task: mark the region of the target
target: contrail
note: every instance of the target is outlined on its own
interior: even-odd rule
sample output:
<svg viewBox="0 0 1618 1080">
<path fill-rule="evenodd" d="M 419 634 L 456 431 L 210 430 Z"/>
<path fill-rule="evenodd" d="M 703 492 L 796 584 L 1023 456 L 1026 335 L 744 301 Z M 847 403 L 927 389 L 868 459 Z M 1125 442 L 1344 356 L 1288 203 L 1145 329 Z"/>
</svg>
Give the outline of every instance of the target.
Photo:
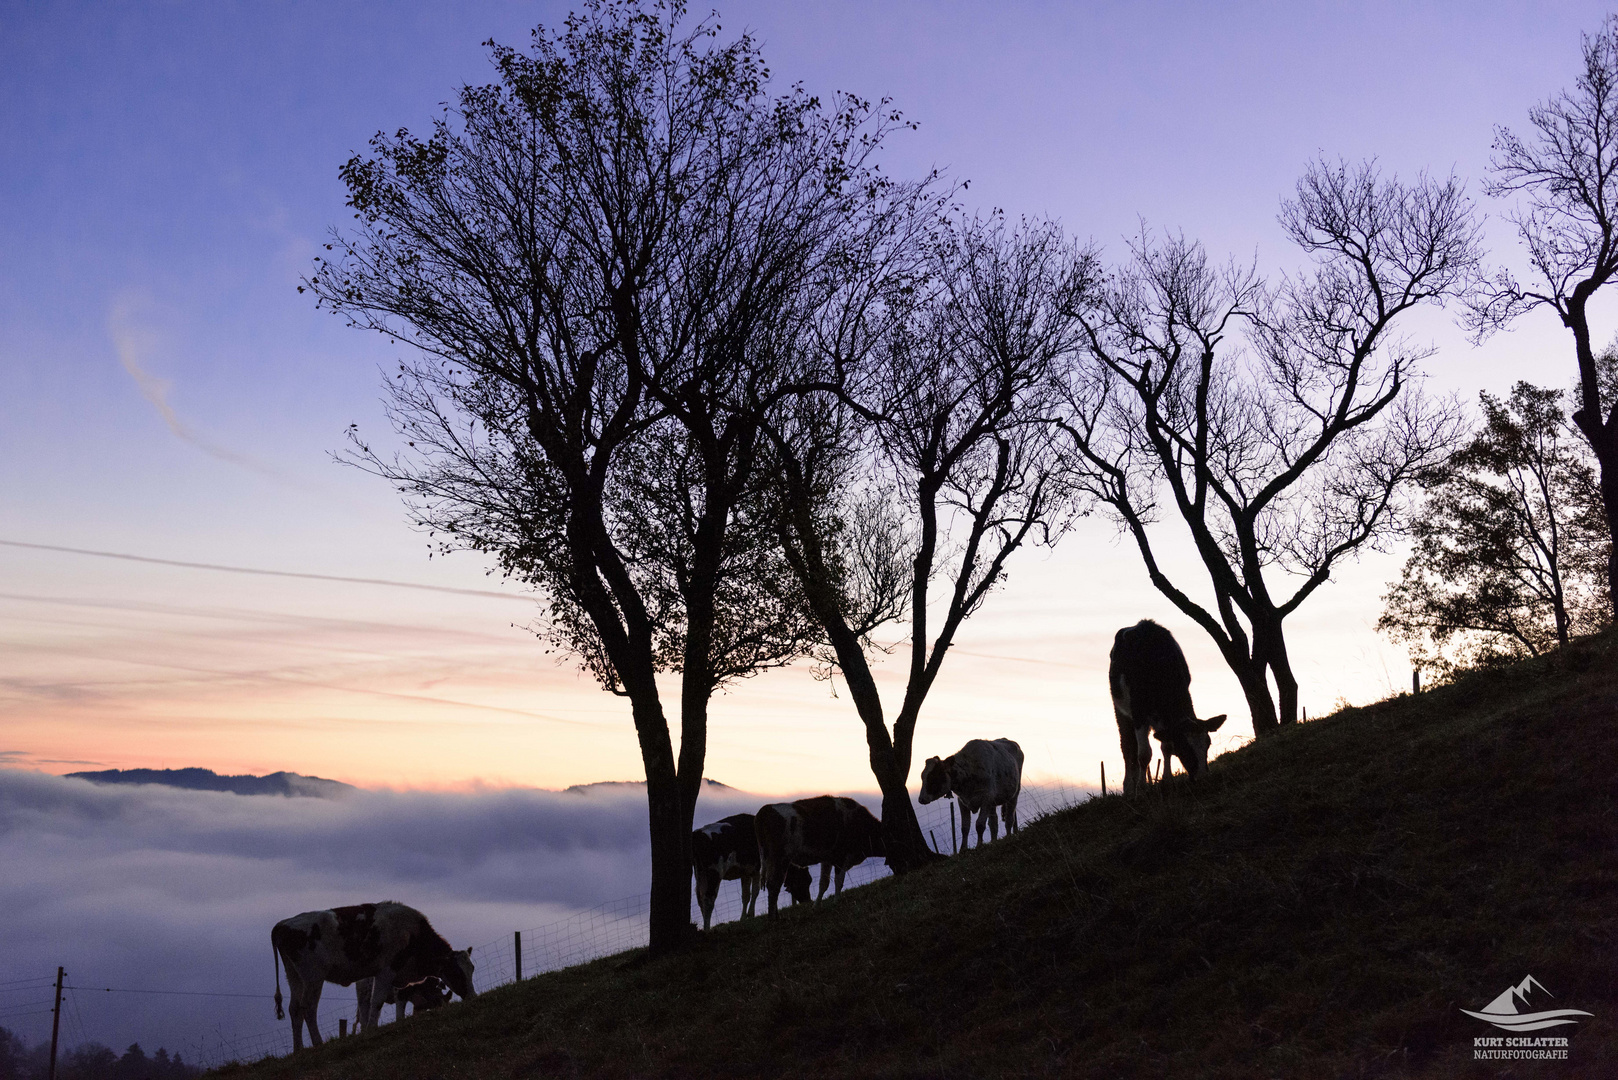
<svg viewBox="0 0 1618 1080">
<path fill-rule="evenodd" d="M 392 580 L 276 570 L 177 560 L 56 545 L 0 539 L 0 546 L 73 554 L 192 569 L 242 574 L 392 587 L 533 603 L 534 597 L 496 591 L 460 588 Z"/>
</svg>

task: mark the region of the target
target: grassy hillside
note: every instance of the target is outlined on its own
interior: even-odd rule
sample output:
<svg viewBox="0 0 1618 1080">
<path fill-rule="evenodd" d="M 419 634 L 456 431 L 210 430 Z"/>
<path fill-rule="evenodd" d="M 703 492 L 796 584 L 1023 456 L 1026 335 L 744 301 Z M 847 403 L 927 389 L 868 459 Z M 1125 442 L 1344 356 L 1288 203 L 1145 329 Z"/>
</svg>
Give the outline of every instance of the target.
<svg viewBox="0 0 1618 1080">
<path fill-rule="evenodd" d="M 1174 782 L 1140 800 L 1098 799 L 1025 828 L 1016 838 L 903 878 L 881 881 L 819 906 L 721 928 L 688 953 L 663 959 L 617 958 L 546 976 L 323 1050 L 229 1072 L 236 1077 L 464 1077 L 1515 1076 L 1618 1076 L 1618 637 L 1610 635 L 1508 670 L 1471 676 L 1455 685 L 1314 721 L 1220 759 L 1202 783 Z M 1473 1063 L 1472 1039 L 1502 1033 L 1458 1011 L 1478 1008 L 1531 973 L 1565 1006 L 1595 1013 L 1579 1025 L 1537 1033 L 1571 1036 L 1569 1062 Z"/>
</svg>

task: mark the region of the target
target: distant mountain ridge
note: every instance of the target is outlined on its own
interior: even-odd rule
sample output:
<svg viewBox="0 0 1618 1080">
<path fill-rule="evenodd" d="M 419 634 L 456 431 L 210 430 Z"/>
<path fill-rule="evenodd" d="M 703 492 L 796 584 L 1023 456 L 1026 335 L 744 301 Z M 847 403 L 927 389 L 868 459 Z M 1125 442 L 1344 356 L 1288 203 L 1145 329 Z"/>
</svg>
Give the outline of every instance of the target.
<svg viewBox="0 0 1618 1080">
<path fill-rule="evenodd" d="M 633 780 L 629 781 L 601 781 L 571 785 L 563 790 L 563 793 L 576 794 L 588 794 L 598 792 L 607 792 L 623 790 L 631 788 L 644 789 L 646 785 L 644 780 Z M 710 788 L 736 791 L 733 787 L 716 780 L 705 778 L 703 784 Z"/>
<path fill-rule="evenodd" d="M 152 784 L 190 790 L 227 792 L 240 795 L 277 795 L 285 797 L 335 798 L 360 790 L 351 785 L 322 778 L 281 771 L 262 776 L 244 775 L 221 775 L 205 768 L 191 767 L 179 769 L 115 769 L 69 773 L 68 777 L 84 779 L 101 784 Z"/>
</svg>

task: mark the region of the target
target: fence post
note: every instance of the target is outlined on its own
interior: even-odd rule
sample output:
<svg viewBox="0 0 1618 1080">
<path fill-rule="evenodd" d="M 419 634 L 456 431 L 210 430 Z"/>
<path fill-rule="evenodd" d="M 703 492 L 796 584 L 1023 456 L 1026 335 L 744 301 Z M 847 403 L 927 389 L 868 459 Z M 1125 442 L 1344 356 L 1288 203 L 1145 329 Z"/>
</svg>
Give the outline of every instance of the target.
<svg viewBox="0 0 1618 1080">
<path fill-rule="evenodd" d="M 1412 669 L 1412 694 L 1420 693 L 1420 680 L 1419 669 Z"/>
<path fill-rule="evenodd" d="M 53 1010 L 53 1026 L 48 1076 L 50 1080 L 55 1080 L 57 1059 L 60 1012 L 64 973 L 64 969 L 59 965 L 55 985 L 55 1002 Z"/>
<path fill-rule="evenodd" d="M 521 932 L 517 930 L 514 934 L 515 976 L 515 982 L 521 982 L 523 978 L 522 955 L 522 947 Z"/>
<path fill-rule="evenodd" d="M 345 1016 L 338 1019 L 338 1038 L 342 1039 L 347 1037 L 347 1021 Z"/>
<path fill-rule="evenodd" d="M 959 854 L 959 844 L 956 838 L 956 810 L 954 798 L 949 800 L 951 818 L 952 840 L 952 854 Z"/>
<path fill-rule="evenodd" d="M 1100 764 L 1101 778 L 1101 783 L 1102 795 L 1105 797 L 1107 793 L 1107 787 L 1105 771 L 1105 764 L 1103 760 Z"/>
</svg>

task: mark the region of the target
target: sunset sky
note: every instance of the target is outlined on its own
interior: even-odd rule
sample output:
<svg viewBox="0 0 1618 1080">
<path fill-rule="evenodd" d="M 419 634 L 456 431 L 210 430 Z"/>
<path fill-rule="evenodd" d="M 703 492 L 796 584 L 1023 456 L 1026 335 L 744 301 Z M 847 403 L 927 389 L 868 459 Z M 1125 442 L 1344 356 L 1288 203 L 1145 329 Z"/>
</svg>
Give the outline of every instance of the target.
<svg viewBox="0 0 1618 1080">
<path fill-rule="evenodd" d="M 387 483 L 333 462 L 348 424 L 386 444 L 378 386 L 398 347 L 348 329 L 295 290 L 329 228 L 347 221 L 337 167 L 378 129 L 423 128 L 462 83 L 492 80 L 484 39 L 522 45 L 536 22 L 560 23 L 566 3 L 11 4 L 0 10 L 0 607 L 0 765 L 56 773 L 85 768 L 206 766 L 225 773 L 291 770 L 377 787 L 561 786 L 641 775 L 626 701 L 603 693 L 529 633 L 535 604 L 470 554 L 432 560 Z M 969 183 L 967 206 L 1054 217 L 1116 256 L 1143 218 L 1274 273 L 1300 265 L 1274 221 L 1278 204 L 1311 157 L 1378 158 L 1387 173 L 1458 172 L 1486 212 L 1492 258 L 1518 264 L 1513 234 L 1481 190 L 1495 123 L 1523 129 L 1528 107 L 1574 80 L 1580 32 L 1598 26 L 1601 4 L 725 3 L 722 24 L 759 35 L 778 83 L 890 99 L 921 127 L 893 140 L 884 168 L 905 177 L 936 166 Z M 1198 712 L 1232 714 L 1217 746 L 1251 736 L 1241 695 L 1206 636 L 1150 588 L 1134 551 L 1098 516 L 1054 550 L 1021 553 L 1006 587 L 964 631 L 921 720 L 918 754 L 948 753 L 974 735 L 1021 741 L 1030 777 L 1094 782 L 1101 760 L 1122 771 L 1104 677 L 1115 629 L 1150 615 L 1174 630 L 1191 659 Z M 707 775 L 754 792 L 846 790 L 873 787 L 849 697 L 796 668 L 738 684 L 716 702 Z M 1303 702 L 1312 715 L 1409 686 L 1407 658 L 1373 631 L 1381 593 L 1401 561 L 1395 551 L 1348 566 L 1288 624 Z M 1542 314 L 1476 348 L 1438 313 L 1407 323 L 1410 336 L 1435 343 L 1431 388 L 1470 400 L 1522 378 L 1563 387 L 1574 371 L 1564 334 Z M 1181 562 L 1176 573 L 1203 596 L 1201 572 Z M 1602 341 L 1618 328 L 1603 310 Z"/>
</svg>

